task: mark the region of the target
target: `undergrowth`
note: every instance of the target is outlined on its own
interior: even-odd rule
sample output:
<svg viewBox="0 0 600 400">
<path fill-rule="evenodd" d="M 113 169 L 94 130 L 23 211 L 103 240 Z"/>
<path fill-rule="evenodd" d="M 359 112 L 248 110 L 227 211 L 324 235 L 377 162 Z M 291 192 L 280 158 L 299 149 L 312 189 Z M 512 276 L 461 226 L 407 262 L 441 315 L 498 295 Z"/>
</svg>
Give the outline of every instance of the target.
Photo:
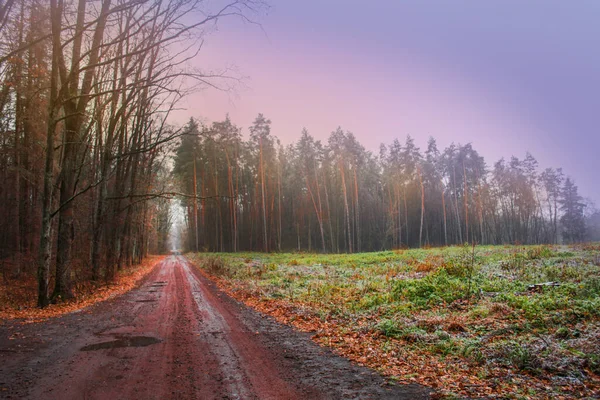
<svg viewBox="0 0 600 400">
<path fill-rule="evenodd" d="M 440 385 L 443 393 L 467 396 L 501 394 L 508 389 L 517 397 L 593 397 L 599 394 L 600 336 L 600 279 L 599 244 L 575 246 L 464 246 L 337 255 L 298 253 L 263 254 L 252 253 L 188 255 L 212 275 L 224 278 L 230 287 L 286 309 L 286 313 L 299 313 L 333 325 L 327 344 L 338 346 L 359 360 L 399 379 L 431 384 L 434 374 L 449 376 L 449 383 Z M 373 340 L 357 340 L 355 347 L 349 347 L 352 335 Z M 380 354 L 379 361 L 369 361 L 369 353 Z M 420 360 L 414 365 L 405 365 L 409 359 Z"/>
</svg>

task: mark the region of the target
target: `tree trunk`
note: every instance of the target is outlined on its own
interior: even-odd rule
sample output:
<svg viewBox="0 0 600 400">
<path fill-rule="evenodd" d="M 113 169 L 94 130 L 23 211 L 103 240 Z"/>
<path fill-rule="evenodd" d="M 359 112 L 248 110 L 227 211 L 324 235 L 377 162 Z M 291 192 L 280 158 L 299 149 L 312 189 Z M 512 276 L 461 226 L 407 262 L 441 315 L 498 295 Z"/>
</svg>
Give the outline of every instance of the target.
<svg viewBox="0 0 600 400">
<path fill-rule="evenodd" d="M 344 167 L 340 160 L 340 166 L 339 164 L 341 174 L 344 203 L 345 209 L 346 219 L 347 237 L 347 241 L 348 245 L 347 250 L 351 253 L 353 253 L 352 238 L 352 233 L 350 227 L 350 215 L 348 202 L 347 195 L 347 191 L 345 178 Z"/>
<path fill-rule="evenodd" d="M 267 227 L 266 207 L 265 184 L 265 178 L 263 158 L 263 154 L 262 135 L 260 138 L 260 159 L 259 161 L 260 165 L 261 187 L 262 200 L 263 238 L 263 248 L 265 252 L 268 252 Z"/>
<path fill-rule="evenodd" d="M 408 214 L 407 201 L 406 192 L 406 188 L 404 185 L 403 190 L 404 210 L 405 217 L 406 237 L 406 241 L 407 247 L 409 244 L 409 231 Z"/>
<path fill-rule="evenodd" d="M 421 213 L 420 220 L 419 241 L 419 247 L 422 247 L 422 241 L 423 225 L 424 221 L 425 203 L 424 187 L 421 174 L 420 169 L 417 169 L 419 180 L 421 191 Z"/>
<path fill-rule="evenodd" d="M 278 165 L 278 219 L 278 251 L 282 252 L 282 220 L 281 197 L 281 159 Z"/>
<path fill-rule="evenodd" d="M 327 180 L 326 182 L 325 172 L 323 172 L 323 177 L 324 187 L 326 199 L 327 212 L 328 220 L 328 224 L 330 237 L 332 252 L 336 252 L 337 251 L 336 244 L 334 240 L 333 230 L 332 226 L 332 222 L 329 197 L 328 195 Z"/>
<path fill-rule="evenodd" d="M 194 197 L 194 225 L 195 247 L 195 251 L 199 253 L 199 249 L 198 226 L 198 216 L 197 193 L 197 181 L 196 160 L 195 156 L 194 154 L 193 169 L 193 175 L 194 183 L 193 181 Z"/>
<path fill-rule="evenodd" d="M 360 206 L 358 192 L 358 184 L 357 180 L 356 165 L 354 168 L 354 177 L 355 199 L 355 207 L 356 241 L 356 247 L 358 252 L 362 251 L 361 250 L 361 241 L 360 220 L 360 212 L 359 214 Z"/>
<path fill-rule="evenodd" d="M 50 95 L 48 101 L 48 121 L 46 141 L 46 151 L 44 173 L 44 187 L 42 197 L 42 214 L 40 244 L 38 252 L 38 306 L 42 308 L 49 304 L 49 282 L 52 246 L 51 245 L 51 230 L 52 226 L 51 215 L 53 193 L 54 143 L 54 138 L 56 126 L 56 104 L 58 100 L 58 58 L 61 45 L 60 41 L 62 6 L 62 1 L 59 6 L 58 0 L 51 0 L 51 6 L 52 52 L 52 62 L 50 76 Z"/>
<path fill-rule="evenodd" d="M 458 199 L 456 185 L 456 178 L 455 167 L 453 167 L 453 176 L 454 202 L 455 214 L 456 212 L 457 228 L 459 240 L 459 241 L 462 245 L 463 241 L 461 223 L 461 219 L 460 217 L 458 203 Z"/>
<path fill-rule="evenodd" d="M 469 241 L 469 228 L 468 207 L 468 188 L 467 184 L 466 171 L 464 163 L 463 164 L 463 172 L 464 190 L 463 199 L 464 197 L 465 218 L 466 239 L 468 243 Z"/>
<path fill-rule="evenodd" d="M 318 207 L 309 182 L 308 175 L 305 169 L 305 180 L 306 184 L 315 212 L 319 226 L 323 253 L 326 253 L 326 248 L 324 234 L 321 205 L 320 202 L 320 195 L 319 198 L 319 203 Z M 318 183 L 317 184 L 317 191 L 319 190 Z M 315 180 L 316 178 L 316 171 L 315 173 Z"/>
<path fill-rule="evenodd" d="M 448 245 L 447 230 L 447 218 L 445 200 L 445 189 L 443 183 L 442 184 L 442 189 L 441 191 L 442 197 L 443 218 L 444 232 L 444 242 L 446 246 Z"/>
</svg>

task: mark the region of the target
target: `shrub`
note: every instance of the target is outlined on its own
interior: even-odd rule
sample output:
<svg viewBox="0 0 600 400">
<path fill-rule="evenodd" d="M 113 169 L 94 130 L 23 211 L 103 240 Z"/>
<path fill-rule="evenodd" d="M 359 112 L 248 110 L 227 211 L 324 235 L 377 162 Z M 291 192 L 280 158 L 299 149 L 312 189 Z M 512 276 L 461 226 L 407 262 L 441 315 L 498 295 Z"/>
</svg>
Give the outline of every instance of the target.
<svg viewBox="0 0 600 400">
<path fill-rule="evenodd" d="M 432 304 L 451 303 L 458 299 L 463 298 L 468 288 L 468 283 L 461 279 L 449 275 L 444 268 L 421 279 L 413 280 L 408 279 L 395 282 L 392 288 L 393 297 L 398 300 L 401 299 L 408 301 L 419 307 L 423 307 Z"/>
<path fill-rule="evenodd" d="M 446 340 L 440 340 L 435 343 L 431 346 L 431 349 L 434 354 L 439 354 L 443 356 L 454 355 L 460 353 L 461 349 L 460 343 L 450 338 Z"/>
<path fill-rule="evenodd" d="M 570 336 L 570 331 L 568 328 L 564 327 L 560 327 L 556 330 L 555 334 L 556 338 L 563 339 L 568 339 L 571 335 Z"/>
<path fill-rule="evenodd" d="M 434 333 L 440 341 L 441 340 L 448 340 L 451 338 L 450 334 L 443 330 L 438 330 L 434 332 Z"/>
<path fill-rule="evenodd" d="M 554 256 L 554 252 L 547 246 L 536 246 L 527 250 L 527 257 L 531 260 L 535 260 L 540 259 L 549 258 Z"/>
<path fill-rule="evenodd" d="M 400 330 L 400 331 L 396 336 L 397 338 L 402 339 L 410 343 L 416 343 L 425 342 L 429 341 L 430 337 L 427 332 L 422 329 L 412 326 L 406 327 Z"/>
<path fill-rule="evenodd" d="M 514 342 L 510 342 L 509 344 L 503 347 L 503 358 L 507 361 L 509 365 L 519 370 L 524 371 L 537 372 L 541 366 L 541 362 L 535 351 L 534 351 L 527 345 Z"/>
<path fill-rule="evenodd" d="M 507 259 L 500 262 L 500 267 L 504 270 L 514 275 L 519 276 L 523 276 L 525 271 L 527 256 L 519 252 L 516 248 L 512 253 Z"/>
<path fill-rule="evenodd" d="M 415 271 L 418 272 L 426 273 L 430 272 L 435 271 L 441 268 L 445 268 L 447 264 L 442 256 L 436 255 L 428 255 L 423 261 L 418 261 L 414 259 L 408 264 L 416 265 Z"/>
<path fill-rule="evenodd" d="M 359 307 L 362 309 L 368 309 L 386 304 L 389 301 L 386 294 L 373 293 L 375 294 L 368 294 L 362 297 L 359 302 Z"/>
<path fill-rule="evenodd" d="M 460 354 L 467 359 L 472 362 L 478 365 L 482 365 L 485 361 L 485 356 L 482 350 L 482 345 L 477 341 L 467 341 L 460 350 Z"/>
<path fill-rule="evenodd" d="M 383 319 L 375 326 L 375 330 L 379 331 L 384 335 L 390 337 L 396 337 L 401 333 L 401 329 L 398 325 L 398 321 L 391 319 Z"/>
<path fill-rule="evenodd" d="M 229 276 L 231 271 L 230 270 L 222 258 L 217 256 L 209 256 L 204 259 L 202 263 L 203 268 L 204 268 L 211 274 L 217 276 Z"/>
<path fill-rule="evenodd" d="M 596 374 L 600 374 L 600 355 L 591 353 L 586 355 L 585 362 L 586 366 L 593 372 Z"/>
<path fill-rule="evenodd" d="M 468 268 L 465 267 L 460 261 L 456 260 L 452 260 L 445 265 L 445 269 L 448 274 L 449 275 L 453 277 L 458 277 L 463 278 L 468 276 Z"/>
<path fill-rule="evenodd" d="M 600 277 L 593 277 L 584 282 L 580 287 L 581 289 L 579 293 L 580 298 L 588 299 L 592 299 L 600 297 Z"/>
<path fill-rule="evenodd" d="M 401 322 L 394 319 L 383 319 L 375 326 L 375 330 L 386 336 L 404 340 L 410 343 L 428 342 L 428 341 L 435 336 L 428 335 L 426 331 L 416 326 L 400 326 Z"/>
</svg>

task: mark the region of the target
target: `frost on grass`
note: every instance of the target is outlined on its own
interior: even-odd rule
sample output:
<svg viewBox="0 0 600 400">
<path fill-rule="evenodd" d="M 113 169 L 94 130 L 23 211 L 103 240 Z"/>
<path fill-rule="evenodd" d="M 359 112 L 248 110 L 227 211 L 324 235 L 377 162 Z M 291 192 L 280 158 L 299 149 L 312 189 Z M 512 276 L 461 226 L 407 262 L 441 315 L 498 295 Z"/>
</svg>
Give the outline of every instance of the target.
<svg viewBox="0 0 600 400">
<path fill-rule="evenodd" d="M 556 397 L 575 398 L 600 396 L 600 266 L 598 245 L 574 246 L 465 246 L 344 255 L 292 254 L 218 254 L 227 271 L 226 275 L 211 272 L 213 255 L 191 255 L 232 295 L 252 306 L 300 329 L 313 332 L 315 340 L 362 364 L 370 366 L 404 383 L 420 383 L 435 388 L 441 395 L 503 397 L 509 392 L 516 396 L 539 398 Z M 538 285 L 556 281 L 558 285 Z"/>
</svg>

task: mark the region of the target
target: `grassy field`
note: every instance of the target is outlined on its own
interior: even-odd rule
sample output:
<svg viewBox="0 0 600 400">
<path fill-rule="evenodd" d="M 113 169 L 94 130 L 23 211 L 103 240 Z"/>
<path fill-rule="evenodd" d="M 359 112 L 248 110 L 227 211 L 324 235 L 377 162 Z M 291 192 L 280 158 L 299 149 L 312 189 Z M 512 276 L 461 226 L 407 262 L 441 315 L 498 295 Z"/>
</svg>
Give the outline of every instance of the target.
<svg viewBox="0 0 600 400">
<path fill-rule="evenodd" d="M 224 254 L 193 254 L 187 255 L 232 295 L 252 306 L 300 329 L 314 332 L 314 339 L 361 363 L 372 367 L 400 382 L 417 382 L 434 388 L 443 396 L 477 396 L 523 398 L 599 398 L 600 392 L 600 244 L 575 246 L 469 246 L 340 255 L 325 255 L 298 253 L 272 254 L 248 253 Z"/>
</svg>

